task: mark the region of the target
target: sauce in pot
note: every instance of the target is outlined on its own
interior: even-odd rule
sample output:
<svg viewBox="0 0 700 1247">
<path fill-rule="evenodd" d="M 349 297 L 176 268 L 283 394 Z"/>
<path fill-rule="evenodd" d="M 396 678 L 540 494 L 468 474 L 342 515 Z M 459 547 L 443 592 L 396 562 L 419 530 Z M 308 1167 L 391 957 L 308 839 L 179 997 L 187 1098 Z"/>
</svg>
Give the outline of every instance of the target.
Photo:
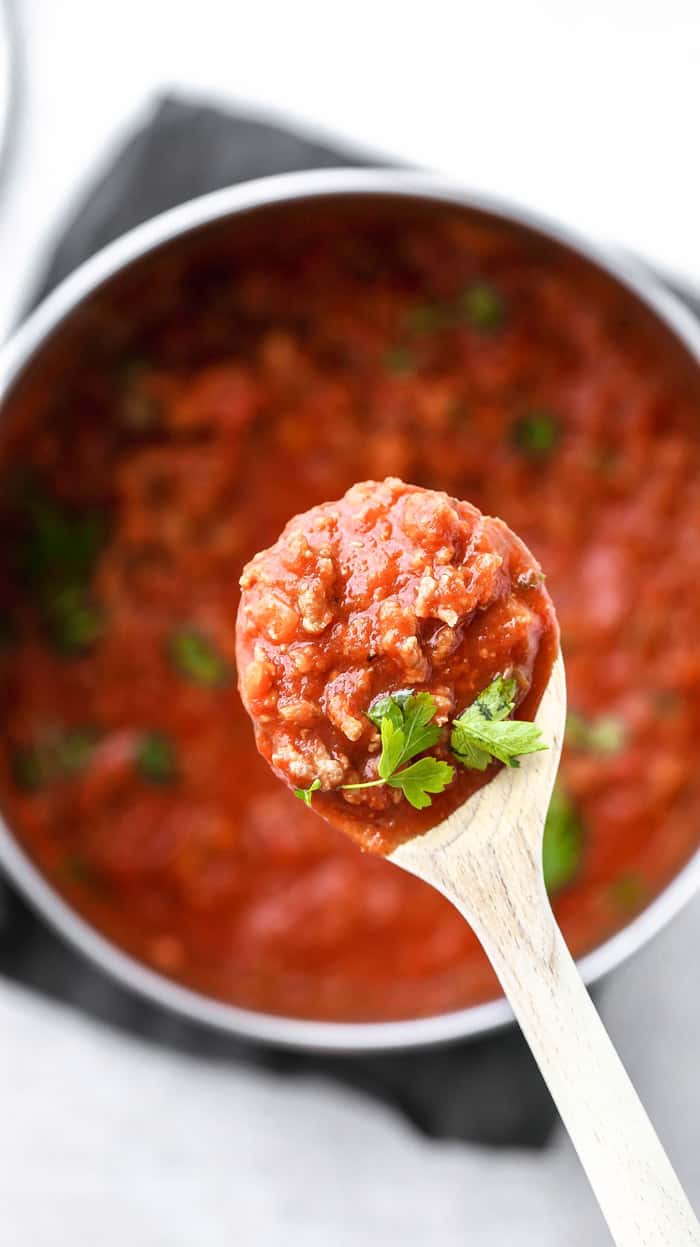
<svg viewBox="0 0 700 1247">
<path fill-rule="evenodd" d="M 257 753 L 236 686 L 234 631 L 241 571 L 254 552 L 273 542 L 288 516 L 340 495 L 355 481 L 397 475 L 502 515 L 546 569 L 562 630 L 571 708 L 567 748 L 547 833 L 544 865 L 567 941 L 580 954 L 625 923 L 695 850 L 700 834 L 700 657 L 696 642 L 700 595 L 700 383 L 697 367 L 662 326 L 609 278 L 542 237 L 466 211 L 379 200 L 279 207 L 211 228 L 136 264 L 81 306 L 6 401 L 0 436 L 0 698 L 4 727 L 0 758 L 0 797 L 5 818 L 54 886 L 99 929 L 143 962 L 216 998 L 272 1012 L 333 1020 L 379 1020 L 432 1014 L 487 999 L 499 990 L 471 931 L 437 893 L 328 828 L 277 782 Z"/>
</svg>

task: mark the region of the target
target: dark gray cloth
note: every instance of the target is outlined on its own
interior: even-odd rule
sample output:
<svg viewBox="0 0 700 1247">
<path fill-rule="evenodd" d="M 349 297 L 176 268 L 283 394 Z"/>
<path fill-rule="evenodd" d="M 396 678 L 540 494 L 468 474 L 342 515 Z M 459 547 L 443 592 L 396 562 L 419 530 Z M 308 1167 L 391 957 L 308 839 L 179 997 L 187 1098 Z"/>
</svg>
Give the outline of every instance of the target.
<svg viewBox="0 0 700 1247">
<path fill-rule="evenodd" d="M 230 114 L 210 105 L 196 105 L 169 97 L 160 102 L 148 123 L 128 141 L 89 189 L 56 246 L 43 277 L 34 294 L 35 303 L 91 254 L 128 230 L 159 213 L 205 193 L 263 176 L 301 170 L 374 165 L 377 161 L 361 152 L 341 151 L 261 121 Z"/>
<path fill-rule="evenodd" d="M 250 1045 L 190 1023 L 127 992 L 61 941 L 9 886 L 0 885 L 0 973 L 61 999 L 99 1019 L 171 1047 L 224 1060 L 246 1061 L 286 1074 L 315 1072 L 340 1079 L 397 1107 L 427 1135 L 509 1146 L 541 1147 L 548 1141 L 555 1119 L 554 1107 L 520 1033 L 514 1028 L 480 1040 L 416 1053 L 340 1058 L 306 1056 Z M 293 170 L 373 163 L 358 152 L 355 157 L 271 125 L 232 115 L 213 107 L 166 98 L 90 187 L 55 248 L 32 304 L 87 257 L 128 229 L 162 211 L 202 193 L 254 177 Z"/>
</svg>

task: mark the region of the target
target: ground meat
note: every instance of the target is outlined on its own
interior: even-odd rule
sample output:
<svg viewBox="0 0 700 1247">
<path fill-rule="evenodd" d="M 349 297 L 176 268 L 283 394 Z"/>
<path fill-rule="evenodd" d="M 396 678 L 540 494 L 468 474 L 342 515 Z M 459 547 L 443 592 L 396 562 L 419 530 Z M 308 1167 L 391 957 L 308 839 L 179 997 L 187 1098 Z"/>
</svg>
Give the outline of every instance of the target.
<svg viewBox="0 0 700 1247">
<path fill-rule="evenodd" d="M 376 779 L 380 737 L 367 712 L 377 695 L 407 689 L 430 692 L 436 701 L 435 721 L 443 728 L 435 753 L 449 759 L 449 721 L 498 675 L 517 674 L 520 701 L 533 710 L 549 672 L 557 634 L 552 607 L 537 563 L 501 520 L 485 517 L 471 504 L 391 478 L 354 485 L 339 501 L 318 506 L 291 520 L 274 546 L 256 555 L 242 573 L 237 639 L 241 694 L 254 723 L 258 749 L 292 788 L 319 782 L 319 809 L 357 834 L 364 845 L 385 851 L 401 838 L 418 830 L 424 819 L 390 787 L 340 791 L 341 785 Z M 461 772 L 432 808 L 431 821 L 436 822 L 482 778 Z"/>
</svg>

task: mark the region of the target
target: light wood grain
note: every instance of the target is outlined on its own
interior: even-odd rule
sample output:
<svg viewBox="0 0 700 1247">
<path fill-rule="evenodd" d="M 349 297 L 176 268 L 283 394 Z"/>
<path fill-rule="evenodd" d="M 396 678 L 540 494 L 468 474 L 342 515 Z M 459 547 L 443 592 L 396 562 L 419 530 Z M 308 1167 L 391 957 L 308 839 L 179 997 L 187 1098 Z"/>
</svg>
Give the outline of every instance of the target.
<svg viewBox="0 0 700 1247">
<path fill-rule="evenodd" d="M 583 984 L 553 916 L 544 885 L 542 870 L 542 839 L 544 822 L 559 762 L 566 712 L 565 668 L 559 656 L 536 718 L 550 749 L 522 760 L 520 769 L 502 769 L 493 780 L 441 825 L 395 849 L 390 860 L 436 887 L 460 910 L 478 935 L 538 1063 L 581 1160 L 618 1247 L 688 1247 L 700 1244 L 700 1228 L 683 1190 Z"/>
</svg>

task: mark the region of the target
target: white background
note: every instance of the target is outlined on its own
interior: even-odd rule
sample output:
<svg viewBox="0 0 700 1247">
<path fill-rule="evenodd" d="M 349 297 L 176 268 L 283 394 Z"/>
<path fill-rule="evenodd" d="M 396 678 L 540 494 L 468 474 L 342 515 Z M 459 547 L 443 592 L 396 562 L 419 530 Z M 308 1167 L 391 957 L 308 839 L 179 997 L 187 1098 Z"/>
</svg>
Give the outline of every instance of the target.
<svg viewBox="0 0 700 1247">
<path fill-rule="evenodd" d="M 274 110 L 382 152 L 457 175 L 472 186 L 513 197 L 555 215 L 599 238 L 615 240 L 700 280 L 698 123 L 700 119 L 700 9 L 696 0 L 434 0 L 356 0 L 343 4 L 327 0 L 17 0 L 19 23 L 26 42 L 26 82 L 16 157 L 0 210 L 0 334 L 8 327 L 21 285 L 47 245 L 50 232 L 95 164 L 104 160 L 155 90 L 174 85 Z"/>
<path fill-rule="evenodd" d="M 177 86 L 281 113 L 376 150 L 455 174 L 475 188 L 503 193 L 700 280 L 700 206 L 697 132 L 700 96 L 700 8 L 696 0 L 539 0 L 315 2 L 308 0 L 22 0 L 16 5 L 25 54 L 19 126 L 7 179 L 0 187 L 0 338 L 8 330 L 27 282 L 92 169 L 104 161 L 159 88 Z M 440 1243 L 494 1247 L 592 1247 L 609 1241 L 564 1137 L 543 1156 L 495 1155 L 479 1149 L 421 1142 L 391 1111 L 312 1080 L 294 1084 L 153 1051 L 5 987 L 0 994 L 0 1244 L 4 1247 L 69 1247 L 95 1241 L 102 1247 L 227 1247 L 234 1239 L 306 1247 Z M 612 978 L 605 1014 L 692 1195 L 700 1200 L 700 995 L 694 950 L 700 937 L 700 909 L 697 904 L 633 964 Z"/>
</svg>

